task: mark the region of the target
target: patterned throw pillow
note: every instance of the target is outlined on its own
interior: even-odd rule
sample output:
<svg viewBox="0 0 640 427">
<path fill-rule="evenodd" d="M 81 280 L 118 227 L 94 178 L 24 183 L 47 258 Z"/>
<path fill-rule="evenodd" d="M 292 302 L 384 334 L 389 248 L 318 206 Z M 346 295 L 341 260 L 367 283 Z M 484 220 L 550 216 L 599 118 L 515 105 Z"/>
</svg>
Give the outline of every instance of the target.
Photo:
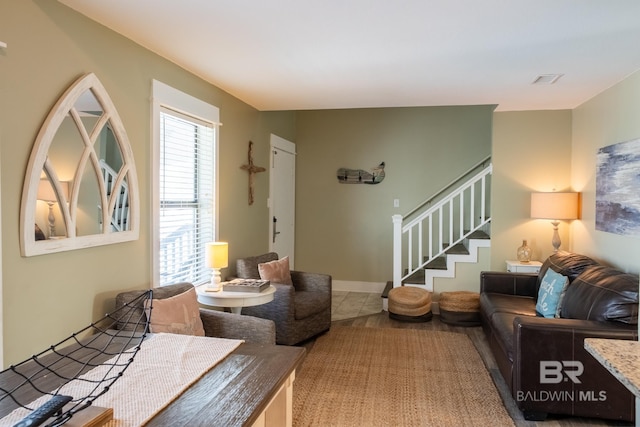
<svg viewBox="0 0 640 427">
<path fill-rule="evenodd" d="M 153 333 L 170 333 L 187 335 L 204 336 L 205 334 L 202 321 L 200 315 L 195 287 L 190 290 L 169 298 L 148 300 L 145 303 L 145 310 L 148 316 L 151 310 L 150 323 L 150 331 Z M 149 309 L 152 303 L 152 310 Z"/>
<path fill-rule="evenodd" d="M 270 282 L 283 284 L 292 285 L 292 279 L 290 273 L 288 256 L 285 256 L 284 258 L 270 262 L 257 264 L 261 280 L 269 280 Z"/>
<path fill-rule="evenodd" d="M 540 316 L 550 318 L 559 317 L 560 306 L 562 297 L 568 284 L 568 278 L 558 273 L 551 269 L 548 269 L 544 276 L 540 285 L 536 307 L 536 313 Z"/>
</svg>

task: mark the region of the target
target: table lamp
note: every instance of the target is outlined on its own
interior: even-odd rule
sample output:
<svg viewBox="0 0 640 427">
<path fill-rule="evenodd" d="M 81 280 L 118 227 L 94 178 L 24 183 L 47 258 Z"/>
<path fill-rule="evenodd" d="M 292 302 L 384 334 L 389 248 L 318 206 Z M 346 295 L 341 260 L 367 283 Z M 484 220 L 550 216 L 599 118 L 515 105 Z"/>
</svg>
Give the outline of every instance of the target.
<svg viewBox="0 0 640 427">
<path fill-rule="evenodd" d="M 221 290 L 221 276 L 220 269 L 228 267 L 228 242 L 211 242 L 206 245 L 205 251 L 206 263 L 207 268 L 212 268 L 212 273 L 211 282 L 207 289 L 217 291 Z"/>
<path fill-rule="evenodd" d="M 38 188 L 37 199 L 46 202 L 49 207 L 48 219 L 49 233 L 49 239 L 56 237 L 55 230 L 55 217 L 53 211 L 54 204 L 58 202 L 58 198 L 54 189 L 49 180 L 45 178 L 40 180 Z M 61 181 L 59 184 L 63 192 L 64 199 L 68 201 L 68 182 Z"/>
<path fill-rule="evenodd" d="M 554 252 L 558 252 L 561 242 L 558 231 L 559 220 L 572 220 L 578 218 L 578 201 L 579 193 L 569 192 L 541 192 L 537 193 L 531 193 L 531 218 L 540 219 L 550 219 L 554 231 L 552 241 Z"/>
</svg>

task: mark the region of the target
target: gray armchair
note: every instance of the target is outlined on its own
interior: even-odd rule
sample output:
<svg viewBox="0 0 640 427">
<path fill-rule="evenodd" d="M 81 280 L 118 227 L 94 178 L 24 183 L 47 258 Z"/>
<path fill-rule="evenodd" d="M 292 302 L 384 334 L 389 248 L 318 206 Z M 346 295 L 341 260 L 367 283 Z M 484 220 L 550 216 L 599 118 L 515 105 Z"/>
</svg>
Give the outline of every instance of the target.
<svg viewBox="0 0 640 427">
<path fill-rule="evenodd" d="M 248 316 L 200 308 L 200 315 L 206 336 L 224 338 L 244 340 L 249 343 L 264 344 L 275 344 L 276 332 L 274 322 L 264 319 Z M 153 289 L 153 299 L 164 299 L 178 295 L 194 287 L 191 283 L 180 283 Z M 146 291 L 141 290 L 120 293 L 116 297 L 116 309 L 117 309 L 134 300 Z M 131 330 L 140 329 L 140 325 L 125 323 L 119 325 L 120 330 Z M 140 311 L 130 318 L 137 318 L 144 310 L 143 301 L 138 301 L 138 307 Z"/>
<path fill-rule="evenodd" d="M 251 307 L 243 307 L 243 313 L 249 315 L 274 321 L 276 329 L 276 343 L 286 345 L 294 345 L 330 329 L 331 323 L 331 303 L 332 279 L 330 275 L 295 271 L 291 271 L 293 286 L 277 283 L 271 283 L 276 289 L 273 302 Z M 260 279 L 258 264 L 277 260 L 279 254 L 272 252 L 262 255 L 240 259 L 236 261 L 237 274 L 238 278 Z"/>
</svg>

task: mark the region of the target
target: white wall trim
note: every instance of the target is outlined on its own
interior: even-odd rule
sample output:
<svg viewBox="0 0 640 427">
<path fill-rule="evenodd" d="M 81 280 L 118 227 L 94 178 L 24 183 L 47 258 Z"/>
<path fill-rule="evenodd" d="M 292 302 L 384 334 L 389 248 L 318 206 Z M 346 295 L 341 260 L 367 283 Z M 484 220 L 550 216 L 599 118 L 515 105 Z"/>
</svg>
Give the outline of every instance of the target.
<svg viewBox="0 0 640 427">
<path fill-rule="evenodd" d="M 215 239 L 218 239 L 219 226 L 218 222 L 219 218 L 218 212 L 219 208 L 219 182 L 218 171 L 220 137 L 219 128 L 222 124 L 220 122 L 220 112 L 219 108 L 191 95 L 183 92 L 157 80 L 152 80 L 151 115 L 151 124 L 152 145 L 151 156 L 152 160 L 151 169 L 151 219 L 150 223 L 151 253 L 151 288 L 156 287 L 160 283 L 158 261 L 159 263 L 159 208 L 160 204 L 159 185 L 159 175 L 160 153 L 159 143 L 160 139 L 160 125 L 159 120 L 161 107 L 168 108 L 213 124 L 215 132 L 214 174 L 214 197 Z"/>
<path fill-rule="evenodd" d="M 386 285 L 386 282 L 370 282 L 354 281 L 332 280 L 332 290 L 337 291 L 355 292 L 376 293 L 382 293 Z"/>
</svg>

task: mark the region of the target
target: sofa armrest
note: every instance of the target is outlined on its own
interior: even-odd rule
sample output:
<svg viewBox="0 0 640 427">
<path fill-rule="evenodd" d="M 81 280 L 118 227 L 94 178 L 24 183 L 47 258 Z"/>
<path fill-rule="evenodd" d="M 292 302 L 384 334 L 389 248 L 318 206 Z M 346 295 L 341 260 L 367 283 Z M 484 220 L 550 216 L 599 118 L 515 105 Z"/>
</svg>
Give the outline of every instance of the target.
<svg viewBox="0 0 640 427">
<path fill-rule="evenodd" d="M 596 416 L 600 413 L 614 414 L 621 419 L 633 419 L 633 411 L 629 414 L 629 408 L 634 408 L 634 396 L 603 367 L 584 347 L 584 339 L 588 337 L 631 340 L 638 340 L 637 327 L 616 322 L 601 322 L 570 319 L 555 319 L 527 316 L 517 316 L 513 320 L 514 333 L 513 350 L 512 393 L 519 407 L 524 411 L 589 415 Z"/>
<path fill-rule="evenodd" d="M 201 308 L 200 313 L 206 336 L 244 340 L 247 342 L 259 344 L 275 344 L 275 324 L 273 321 L 254 317 Z"/>
<path fill-rule="evenodd" d="M 490 271 L 483 271 L 480 275 L 480 292 L 483 293 L 487 292 L 521 296 L 536 297 L 537 295 L 536 288 L 537 274 L 533 273 L 519 273 Z"/>
<path fill-rule="evenodd" d="M 332 277 L 326 274 L 295 271 L 290 271 L 293 285 L 297 291 L 304 291 L 321 292 L 331 294 L 332 286 Z"/>
</svg>

